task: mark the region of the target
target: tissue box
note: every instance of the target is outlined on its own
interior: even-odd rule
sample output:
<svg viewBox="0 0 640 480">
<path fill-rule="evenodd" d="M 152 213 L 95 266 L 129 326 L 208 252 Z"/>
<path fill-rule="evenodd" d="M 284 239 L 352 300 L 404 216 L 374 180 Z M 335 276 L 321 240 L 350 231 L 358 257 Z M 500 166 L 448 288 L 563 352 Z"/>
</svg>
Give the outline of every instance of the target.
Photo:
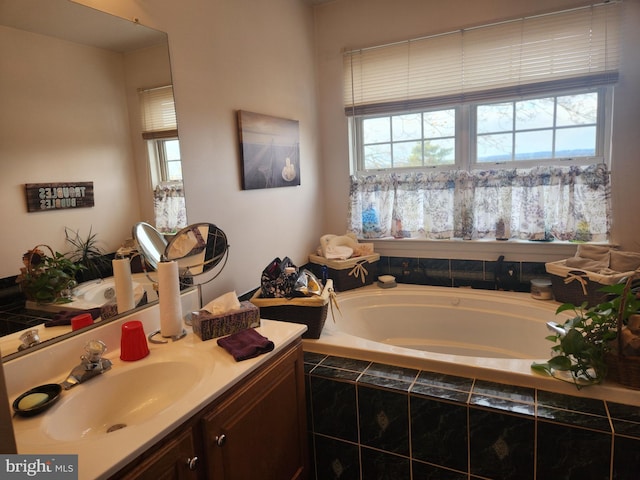
<svg viewBox="0 0 640 480">
<path fill-rule="evenodd" d="M 260 309 L 247 300 L 240 303 L 240 309 L 218 315 L 214 315 L 205 310 L 202 310 L 192 313 L 192 328 L 195 334 L 199 336 L 203 341 L 231 334 L 246 329 L 260 326 Z"/>
<path fill-rule="evenodd" d="M 379 254 L 366 255 L 358 257 L 354 257 L 344 260 L 335 260 L 312 254 L 309 257 L 311 269 L 318 278 L 322 280 L 322 267 L 326 266 L 328 270 L 327 274 L 328 278 L 333 279 L 335 291 L 345 291 L 372 284 L 378 275 L 377 263 L 380 258 Z"/>
</svg>

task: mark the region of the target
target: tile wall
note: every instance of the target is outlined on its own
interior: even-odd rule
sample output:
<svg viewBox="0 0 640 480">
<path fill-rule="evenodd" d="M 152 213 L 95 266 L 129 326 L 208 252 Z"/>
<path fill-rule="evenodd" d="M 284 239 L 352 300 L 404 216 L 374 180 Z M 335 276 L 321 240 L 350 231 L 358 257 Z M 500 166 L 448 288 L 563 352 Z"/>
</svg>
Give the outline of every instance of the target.
<svg viewBox="0 0 640 480">
<path fill-rule="evenodd" d="M 391 257 L 381 256 L 377 266 L 377 275 L 393 275 L 398 283 L 402 283 L 458 287 L 464 286 L 476 288 L 506 290 L 528 292 L 530 288 L 530 279 L 548 276 L 546 272 L 545 263 L 533 262 L 505 261 L 494 260 L 490 261 L 474 260 L 438 259 L 403 257 Z"/>
<path fill-rule="evenodd" d="M 608 402 L 467 378 L 457 377 L 352 359 L 305 352 L 305 372 L 308 422 L 312 472 L 311 479 L 370 480 L 495 480 L 637 480 L 640 476 L 640 408 Z"/>
</svg>

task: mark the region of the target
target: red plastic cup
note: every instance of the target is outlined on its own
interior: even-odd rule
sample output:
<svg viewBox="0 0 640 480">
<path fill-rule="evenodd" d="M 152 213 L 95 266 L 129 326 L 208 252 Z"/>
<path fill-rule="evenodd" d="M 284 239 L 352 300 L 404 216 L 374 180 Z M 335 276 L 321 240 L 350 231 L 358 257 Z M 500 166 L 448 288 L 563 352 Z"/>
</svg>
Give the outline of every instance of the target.
<svg viewBox="0 0 640 480">
<path fill-rule="evenodd" d="M 78 315 L 71 318 L 72 331 L 74 331 L 93 324 L 93 316 L 89 313 L 84 313 Z"/>
<path fill-rule="evenodd" d="M 149 350 L 145 334 L 142 323 L 136 320 L 125 322 L 121 328 L 121 344 L 120 359 L 124 361 L 135 361 L 144 358 L 149 354 Z"/>
</svg>

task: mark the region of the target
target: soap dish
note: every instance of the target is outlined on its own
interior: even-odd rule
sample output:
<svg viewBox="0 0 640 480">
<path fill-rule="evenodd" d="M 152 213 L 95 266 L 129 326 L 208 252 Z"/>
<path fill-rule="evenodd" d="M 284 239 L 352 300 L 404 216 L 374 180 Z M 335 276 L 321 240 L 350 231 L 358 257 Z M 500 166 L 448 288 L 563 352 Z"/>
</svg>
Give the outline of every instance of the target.
<svg viewBox="0 0 640 480">
<path fill-rule="evenodd" d="M 392 288 L 397 286 L 397 284 L 395 279 L 396 278 L 391 275 L 383 275 L 378 277 L 378 281 L 377 283 L 380 288 Z"/>
<path fill-rule="evenodd" d="M 46 384 L 31 389 L 20 395 L 13 403 L 14 412 L 18 415 L 29 417 L 41 413 L 56 403 L 59 397 L 63 387 L 59 384 Z"/>
</svg>

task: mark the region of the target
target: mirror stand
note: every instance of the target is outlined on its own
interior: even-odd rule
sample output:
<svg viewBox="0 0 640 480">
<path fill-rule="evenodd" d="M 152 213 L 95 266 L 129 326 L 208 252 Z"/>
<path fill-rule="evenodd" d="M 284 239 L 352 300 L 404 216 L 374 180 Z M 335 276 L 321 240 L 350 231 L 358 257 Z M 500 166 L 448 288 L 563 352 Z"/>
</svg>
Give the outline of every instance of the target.
<svg viewBox="0 0 640 480">
<path fill-rule="evenodd" d="M 144 260 L 143 265 L 147 263 L 152 269 L 157 271 L 158 263 L 165 260 L 177 262 L 179 279 L 181 288 L 187 286 L 195 286 L 198 290 L 198 301 L 202 306 L 202 285 L 210 282 L 219 276 L 228 261 L 229 247 L 226 235 L 220 228 L 213 224 L 204 222 L 190 225 L 177 232 L 168 243 L 164 236 L 148 223 L 140 222 L 133 227 L 133 237 L 139 245 L 139 251 Z M 184 320 L 189 324 L 190 318 Z M 153 281 L 147 272 L 148 277 Z"/>
</svg>

